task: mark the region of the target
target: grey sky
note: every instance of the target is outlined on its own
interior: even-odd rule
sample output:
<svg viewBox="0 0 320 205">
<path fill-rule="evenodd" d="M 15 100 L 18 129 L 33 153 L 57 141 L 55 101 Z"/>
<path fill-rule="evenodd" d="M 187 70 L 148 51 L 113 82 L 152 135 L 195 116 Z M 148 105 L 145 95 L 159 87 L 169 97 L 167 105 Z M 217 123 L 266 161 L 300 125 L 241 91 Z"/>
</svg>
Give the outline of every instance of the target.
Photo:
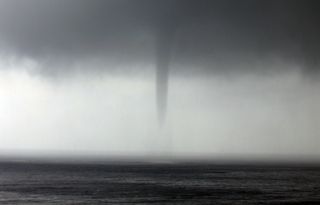
<svg viewBox="0 0 320 205">
<path fill-rule="evenodd" d="M 1 122 L 0 135 L 2 150 L 34 150 L 100 153 L 150 154 L 160 150 L 177 154 L 202 154 L 210 156 L 236 154 L 251 155 L 260 154 L 319 155 L 319 98 L 316 91 L 320 88 L 318 79 L 320 44 L 319 13 L 320 6 L 318 1 L 308 0 L 271 0 L 267 1 L 245 0 L 82 0 L 0 0 L 0 70 L 1 74 L 0 95 Z M 167 120 L 162 131 L 157 124 L 156 100 L 164 111 L 168 100 Z M 156 74 L 160 80 L 155 89 Z M 156 99 L 155 90 L 162 100 Z M 170 69 L 166 71 L 167 63 Z"/>
<path fill-rule="evenodd" d="M 279 57 L 286 61 L 293 61 L 302 65 L 306 69 L 316 70 L 315 62 L 319 53 L 319 38 L 320 31 L 317 25 L 319 17 L 318 11 L 319 3 L 311 0 L 303 1 L 299 0 L 289 1 L 255 1 L 251 0 L 237 1 L 233 0 L 223 1 L 216 1 L 202 0 L 198 1 L 186 0 L 166 0 L 162 1 L 152 0 L 109 0 L 105 1 L 99 0 L 88 1 L 84 0 L 60 0 L 56 1 L 44 0 L 28 0 L 23 2 L 15 0 L 0 0 L 0 34 L 1 50 L 6 53 L 21 56 L 26 56 L 48 63 L 44 69 L 50 69 L 50 63 L 61 63 L 61 61 L 78 61 L 84 58 L 97 58 L 117 64 L 148 63 L 153 63 L 152 55 L 155 39 L 165 31 L 169 29 L 174 30 L 175 36 L 174 49 L 175 61 L 188 67 L 204 68 L 210 70 L 227 67 L 239 69 L 239 63 L 246 65 L 253 62 L 270 58 Z M 253 70 L 258 69 L 254 66 L 241 66 Z"/>
</svg>

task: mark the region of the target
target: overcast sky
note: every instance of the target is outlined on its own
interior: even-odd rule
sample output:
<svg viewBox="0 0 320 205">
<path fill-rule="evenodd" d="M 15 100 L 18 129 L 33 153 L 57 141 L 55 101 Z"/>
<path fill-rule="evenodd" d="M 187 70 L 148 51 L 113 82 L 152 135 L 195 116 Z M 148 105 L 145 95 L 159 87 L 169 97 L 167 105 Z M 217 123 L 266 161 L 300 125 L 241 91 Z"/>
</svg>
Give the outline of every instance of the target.
<svg viewBox="0 0 320 205">
<path fill-rule="evenodd" d="M 231 156 L 242 156 L 246 157 L 265 156 L 273 158 L 280 156 L 320 156 L 320 105 L 319 57 L 320 51 L 319 2 L 310 0 L 271 0 L 267 1 L 245 0 L 85 0 L 0 0 L 0 148 L 2 154 L 31 153 L 42 153 L 91 154 L 105 156 L 109 154 L 151 156 L 158 153 L 176 156 L 202 156 L 213 158 Z"/>
</svg>

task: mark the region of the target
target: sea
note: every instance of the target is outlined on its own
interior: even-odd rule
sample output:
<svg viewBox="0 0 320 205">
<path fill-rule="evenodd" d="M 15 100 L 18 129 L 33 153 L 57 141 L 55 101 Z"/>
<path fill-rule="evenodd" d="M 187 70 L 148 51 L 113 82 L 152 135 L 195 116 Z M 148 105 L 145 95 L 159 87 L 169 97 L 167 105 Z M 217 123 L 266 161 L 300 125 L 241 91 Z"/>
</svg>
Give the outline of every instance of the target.
<svg viewBox="0 0 320 205">
<path fill-rule="evenodd" d="M 207 163 L 108 163 L 104 164 L 50 163 L 2 162 L 0 166 L 0 204 L 21 204 L 25 205 L 38 204 L 59 204 L 63 205 L 76 204 L 166 204 L 219 204 L 320 204 L 320 167 L 316 166 L 242 165 L 227 165 Z"/>
</svg>

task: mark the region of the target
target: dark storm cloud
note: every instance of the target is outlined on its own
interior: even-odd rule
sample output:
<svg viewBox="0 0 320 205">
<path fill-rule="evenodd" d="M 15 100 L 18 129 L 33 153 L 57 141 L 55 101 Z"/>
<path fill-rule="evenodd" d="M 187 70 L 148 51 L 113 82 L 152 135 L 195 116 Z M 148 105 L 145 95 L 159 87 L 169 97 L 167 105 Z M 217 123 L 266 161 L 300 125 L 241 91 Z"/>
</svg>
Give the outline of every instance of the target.
<svg viewBox="0 0 320 205">
<path fill-rule="evenodd" d="M 79 61 L 94 57 L 114 64 L 151 63 L 155 62 L 156 49 L 155 42 L 163 42 L 163 33 L 172 32 L 174 37 L 168 40 L 172 45 L 172 52 L 171 63 L 183 65 L 177 67 L 185 69 L 192 67 L 205 70 L 246 69 L 255 69 L 254 62 L 276 57 L 286 61 L 290 61 L 303 66 L 306 71 L 314 71 L 318 70 L 319 40 L 320 29 L 318 25 L 319 15 L 319 2 L 310 0 L 271 0 L 267 1 L 245 0 L 223 0 L 218 1 L 202 0 L 61 0 L 54 1 L 47 0 L 0 0 L 0 43 L 2 52 L 18 56 L 25 56 L 33 58 L 40 62 L 52 64 Z M 45 66 L 49 69 L 56 69 L 55 66 Z"/>
<path fill-rule="evenodd" d="M 109 58 L 107 57 L 118 58 L 129 62 L 132 60 L 141 60 L 146 53 L 150 53 L 148 45 L 153 44 L 153 39 L 156 34 L 173 22 L 174 17 L 176 10 L 175 2 L 167 1 L 161 3 L 154 1 L 150 2 L 143 0 L 134 1 L 124 0 L 95 0 L 91 1 L 83 0 L 69 0 L 47 1 L 37 0 L 17 1 L 1 1 L 0 24 L 2 45 L 4 49 L 8 49 L 18 55 L 24 55 L 39 59 L 43 59 L 58 58 L 58 60 L 77 60 L 83 57 L 94 57 Z"/>
</svg>

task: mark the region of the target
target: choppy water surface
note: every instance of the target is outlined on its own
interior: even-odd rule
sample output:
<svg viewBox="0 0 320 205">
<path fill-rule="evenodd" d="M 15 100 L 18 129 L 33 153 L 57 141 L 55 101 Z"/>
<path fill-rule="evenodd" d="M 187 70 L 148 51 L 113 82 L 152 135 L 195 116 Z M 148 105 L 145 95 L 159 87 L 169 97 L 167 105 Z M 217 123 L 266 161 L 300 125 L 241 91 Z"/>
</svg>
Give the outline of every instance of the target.
<svg viewBox="0 0 320 205">
<path fill-rule="evenodd" d="M 320 168 L 304 167 L 241 166 L 228 166 L 204 164 L 191 165 L 181 164 L 160 164 L 118 165 L 114 164 L 102 165 L 33 164 L 23 163 L 0 163 L 0 204 L 136 204 L 254 204 L 320 204 Z"/>
</svg>

